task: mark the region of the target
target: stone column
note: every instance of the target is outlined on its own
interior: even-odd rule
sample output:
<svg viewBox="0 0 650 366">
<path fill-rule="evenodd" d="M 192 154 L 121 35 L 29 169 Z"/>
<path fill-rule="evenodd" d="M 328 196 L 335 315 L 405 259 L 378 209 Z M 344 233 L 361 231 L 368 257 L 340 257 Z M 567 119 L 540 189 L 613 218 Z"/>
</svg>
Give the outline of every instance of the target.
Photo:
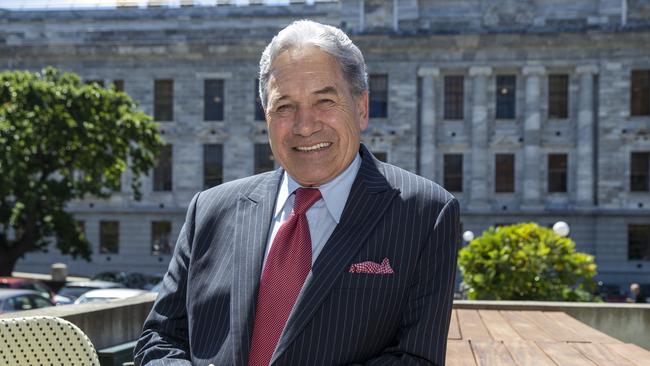
<svg viewBox="0 0 650 366">
<path fill-rule="evenodd" d="M 492 72 L 491 67 L 478 66 L 469 68 L 469 74 L 472 79 L 472 104 L 471 119 L 472 123 L 471 130 L 471 165 L 470 194 L 469 209 L 488 209 L 488 180 L 493 178 L 488 175 L 488 166 L 490 157 L 488 153 L 488 129 L 487 106 L 488 101 L 487 94 L 487 86 L 488 78 Z"/>
<path fill-rule="evenodd" d="M 577 142 L 576 140 L 577 151 L 575 164 L 577 168 L 577 183 L 576 202 L 578 207 L 591 207 L 594 203 L 594 118 L 593 111 L 594 107 L 593 92 L 593 76 L 599 71 L 596 65 L 583 65 L 576 68 L 579 79 L 578 117 L 577 126 Z"/>
<path fill-rule="evenodd" d="M 541 155 L 541 118 L 540 113 L 541 77 L 546 72 L 543 66 L 527 66 L 522 69 L 525 79 L 525 111 L 524 134 L 524 158 L 523 193 L 523 207 L 531 209 L 537 209 L 542 208 L 541 196 L 542 178 L 541 172 L 544 161 Z"/>
<path fill-rule="evenodd" d="M 435 105 L 434 82 L 435 78 L 439 75 L 439 69 L 432 67 L 421 67 L 418 71 L 418 76 L 422 78 L 422 93 L 420 118 L 421 124 L 420 167 L 420 175 L 431 180 L 435 179 L 435 157 L 436 151 L 435 134 L 436 118 Z"/>
</svg>

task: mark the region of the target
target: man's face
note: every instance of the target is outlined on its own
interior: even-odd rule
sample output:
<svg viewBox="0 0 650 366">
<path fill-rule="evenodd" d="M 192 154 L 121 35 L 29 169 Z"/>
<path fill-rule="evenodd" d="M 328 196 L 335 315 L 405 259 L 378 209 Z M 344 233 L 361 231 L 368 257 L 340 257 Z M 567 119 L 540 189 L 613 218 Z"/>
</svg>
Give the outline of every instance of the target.
<svg viewBox="0 0 650 366">
<path fill-rule="evenodd" d="M 287 172 L 299 183 L 304 186 L 319 186 L 333 179 L 347 168 L 358 152 L 361 132 L 368 126 L 368 92 L 364 93 L 358 97 L 353 96 L 337 62 L 333 57 L 314 46 L 305 46 L 298 48 L 292 48 L 281 53 L 272 64 L 268 87 L 268 99 L 266 113 L 270 144 L 275 157 Z"/>
</svg>

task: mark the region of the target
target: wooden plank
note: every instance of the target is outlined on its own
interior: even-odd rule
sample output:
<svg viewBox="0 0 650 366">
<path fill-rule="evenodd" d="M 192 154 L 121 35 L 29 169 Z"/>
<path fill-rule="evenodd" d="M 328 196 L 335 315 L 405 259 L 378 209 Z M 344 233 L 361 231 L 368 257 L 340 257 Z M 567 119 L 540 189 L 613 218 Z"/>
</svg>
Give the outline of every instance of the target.
<svg viewBox="0 0 650 366">
<path fill-rule="evenodd" d="M 650 352 L 634 344 L 617 343 L 615 344 L 605 344 L 601 345 L 630 361 L 637 366 L 650 366 Z"/>
<path fill-rule="evenodd" d="M 568 327 L 572 328 L 573 331 L 584 336 L 583 340 L 594 343 L 608 343 L 612 344 L 617 343 L 624 343 L 619 340 L 610 336 L 591 327 L 562 312 L 550 312 L 546 315 L 564 324 Z"/>
<path fill-rule="evenodd" d="M 513 341 L 511 342 L 505 342 L 503 343 L 519 366 L 557 366 L 533 341 Z"/>
<path fill-rule="evenodd" d="M 464 340 L 485 341 L 493 340 L 492 339 L 487 329 L 483 323 L 478 313 L 476 310 L 458 309 L 457 312 L 460 329 L 461 334 Z"/>
<path fill-rule="evenodd" d="M 479 314 L 493 340 L 498 341 L 512 341 L 523 340 L 520 336 L 501 315 L 497 310 L 478 310 Z"/>
<path fill-rule="evenodd" d="M 462 339 L 461 333 L 458 322 L 457 315 L 457 310 L 452 310 L 452 312 L 450 320 L 450 324 L 448 334 L 448 339 L 455 339 L 459 340 Z"/>
<path fill-rule="evenodd" d="M 512 365 L 516 366 L 517 364 L 512 358 L 508 351 L 503 343 L 494 341 L 489 341 L 485 342 L 479 341 L 470 341 L 473 352 L 478 366 L 508 366 Z"/>
<path fill-rule="evenodd" d="M 523 316 L 522 311 L 501 311 L 501 314 L 524 340 L 539 341 L 555 341 L 554 337 L 545 332 L 543 328 L 539 327 L 535 323 Z"/>
<path fill-rule="evenodd" d="M 476 366 L 476 364 L 471 347 L 469 341 L 459 340 L 448 340 L 447 346 L 446 359 L 446 366 Z"/>
<path fill-rule="evenodd" d="M 554 361 L 557 365 L 564 366 L 594 366 L 595 364 L 581 354 L 577 349 L 573 348 L 570 344 L 562 342 L 536 342 L 540 349 Z"/>
<path fill-rule="evenodd" d="M 572 346 L 580 351 L 585 356 L 600 366 L 636 366 L 625 358 L 603 346 L 601 344 L 585 343 L 573 343 Z"/>
<path fill-rule="evenodd" d="M 570 342 L 589 342 L 586 336 L 580 333 L 576 333 L 573 329 L 566 324 L 558 321 L 553 317 L 547 315 L 553 312 L 533 311 L 527 311 L 523 313 L 526 318 L 533 322 L 539 327 L 544 329 L 548 334 L 552 334 L 555 339 L 559 341 Z"/>
</svg>

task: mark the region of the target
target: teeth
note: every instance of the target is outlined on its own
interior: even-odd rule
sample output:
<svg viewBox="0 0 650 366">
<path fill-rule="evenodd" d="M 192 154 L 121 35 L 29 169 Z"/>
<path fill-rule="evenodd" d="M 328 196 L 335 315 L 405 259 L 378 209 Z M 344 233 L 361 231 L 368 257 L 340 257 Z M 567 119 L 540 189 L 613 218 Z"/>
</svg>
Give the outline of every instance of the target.
<svg viewBox="0 0 650 366">
<path fill-rule="evenodd" d="M 297 150 L 302 151 L 312 151 L 330 146 L 332 144 L 330 143 L 322 142 L 324 143 L 319 143 L 315 145 L 311 146 L 303 147 L 296 147 Z"/>
</svg>

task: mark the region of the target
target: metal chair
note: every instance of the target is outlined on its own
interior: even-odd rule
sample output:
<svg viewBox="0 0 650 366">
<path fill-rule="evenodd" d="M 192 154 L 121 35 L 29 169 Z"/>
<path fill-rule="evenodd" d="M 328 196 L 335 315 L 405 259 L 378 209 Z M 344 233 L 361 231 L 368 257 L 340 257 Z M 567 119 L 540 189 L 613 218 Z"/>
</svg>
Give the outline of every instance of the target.
<svg viewBox="0 0 650 366">
<path fill-rule="evenodd" d="M 89 338 L 75 325 L 61 318 L 45 316 L 10 318 L 0 319 L 0 364 L 13 366 L 50 365 L 62 365 L 95 366 L 100 365 L 95 349 Z"/>
</svg>

